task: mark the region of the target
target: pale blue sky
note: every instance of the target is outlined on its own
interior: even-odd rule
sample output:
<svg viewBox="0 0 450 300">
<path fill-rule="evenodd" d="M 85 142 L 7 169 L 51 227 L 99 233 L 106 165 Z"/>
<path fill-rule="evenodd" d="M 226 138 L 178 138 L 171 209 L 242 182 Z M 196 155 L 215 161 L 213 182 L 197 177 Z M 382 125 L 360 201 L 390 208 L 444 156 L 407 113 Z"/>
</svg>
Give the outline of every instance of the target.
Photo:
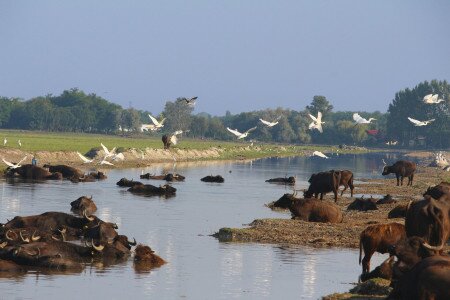
<svg viewBox="0 0 450 300">
<path fill-rule="evenodd" d="M 89 93 L 93 92 L 127 108 L 131 100 L 133 107 L 159 113 L 167 100 L 173 100 L 180 96 L 199 96 L 195 111 L 223 115 L 227 109 L 233 113 L 280 106 L 300 110 L 309 104 L 314 95 L 325 95 L 338 110 L 386 111 L 396 92 L 407 87 L 413 87 L 421 81 L 435 79 L 450 80 L 450 1 L 391 1 L 317 1 L 109 1 L 40 1 L 0 0 L 0 96 L 28 98 L 49 93 L 58 94 L 65 89 L 77 87 Z"/>
</svg>

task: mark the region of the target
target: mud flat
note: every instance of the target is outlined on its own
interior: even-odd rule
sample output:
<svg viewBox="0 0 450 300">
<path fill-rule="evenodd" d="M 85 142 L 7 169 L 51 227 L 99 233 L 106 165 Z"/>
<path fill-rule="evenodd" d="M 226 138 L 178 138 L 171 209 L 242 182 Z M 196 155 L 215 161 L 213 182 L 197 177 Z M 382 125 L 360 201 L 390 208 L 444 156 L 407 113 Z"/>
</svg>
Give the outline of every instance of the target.
<svg viewBox="0 0 450 300">
<path fill-rule="evenodd" d="M 395 222 L 404 224 L 404 218 L 388 219 L 388 212 L 398 205 L 407 203 L 411 200 L 420 199 L 428 186 L 435 185 L 443 181 L 450 181 L 450 173 L 432 167 L 420 167 L 417 173 L 412 187 L 402 186 L 396 187 L 396 179 L 357 179 L 360 183 L 355 185 L 355 194 L 364 194 L 366 199 L 371 196 L 378 197 L 389 194 L 398 202 L 389 204 L 378 204 L 378 210 L 362 211 L 347 211 L 347 206 L 355 199 L 349 197 L 348 193 L 338 199 L 337 205 L 341 207 L 344 217 L 343 223 L 317 223 L 298 220 L 292 220 L 289 211 L 285 209 L 286 217 L 278 219 L 258 219 L 253 221 L 244 228 L 222 228 L 213 235 L 221 241 L 234 242 L 251 242 L 277 244 L 305 245 L 315 247 L 334 247 L 359 248 L 359 235 L 368 225 Z M 333 201 L 331 193 L 325 197 L 323 201 Z"/>
</svg>

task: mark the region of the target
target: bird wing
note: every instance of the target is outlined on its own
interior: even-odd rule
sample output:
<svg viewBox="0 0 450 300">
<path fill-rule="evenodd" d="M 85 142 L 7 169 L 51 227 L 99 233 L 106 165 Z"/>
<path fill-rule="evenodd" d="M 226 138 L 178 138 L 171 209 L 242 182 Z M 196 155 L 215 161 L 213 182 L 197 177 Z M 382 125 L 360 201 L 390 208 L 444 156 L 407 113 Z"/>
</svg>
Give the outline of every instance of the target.
<svg viewBox="0 0 450 300">
<path fill-rule="evenodd" d="M 359 123 L 361 122 L 363 118 L 357 113 L 354 113 L 353 116 L 354 121 L 358 123 Z"/>
<path fill-rule="evenodd" d="M 106 161 L 106 156 L 100 163 L 102 166 L 103 164 L 110 165 L 114 165 L 110 162 Z"/>
<path fill-rule="evenodd" d="M 326 155 L 319 151 L 314 151 L 313 154 L 314 155 L 324 158 L 328 158 Z"/>
<path fill-rule="evenodd" d="M 436 102 L 438 98 L 438 94 L 434 94 L 431 98 L 431 100 L 434 104 Z"/>
<path fill-rule="evenodd" d="M 85 162 L 83 163 L 88 163 L 93 161 L 91 160 L 90 160 L 83 155 L 81 153 L 77 152 L 78 156 Z"/>
<path fill-rule="evenodd" d="M 315 127 L 315 122 L 311 122 L 308 127 L 310 129 L 316 128 Z"/>
<path fill-rule="evenodd" d="M 182 130 L 178 130 L 176 131 L 171 135 L 175 136 L 183 133 L 183 131 Z"/>
<path fill-rule="evenodd" d="M 322 115 L 323 114 L 319 111 L 318 113 L 317 122 L 320 123 L 321 123 Z"/>
<path fill-rule="evenodd" d="M 317 118 L 310 114 L 309 113 L 310 118 L 314 121 L 317 122 Z"/>
<path fill-rule="evenodd" d="M 21 160 L 15 165 L 18 166 L 24 161 L 26 161 L 24 160 L 28 157 L 26 155 L 23 159 L 22 157 L 22 160 Z"/>
<path fill-rule="evenodd" d="M 429 103 L 430 100 L 433 95 L 434 94 L 429 94 L 425 96 L 424 95 L 423 100 L 424 102 Z"/>
<path fill-rule="evenodd" d="M 272 123 L 268 121 L 266 121 L 260 118 L 259 120 L 264 124 L 268 126 L 270 126 Z"/>
<path fill-rule="evenodd" d="M 251 128 L 244 133 L 249 133 L 257 128 L 256 126 L 252 128 Z"/>
<path fill-rule="evenodd" d="M 177 137 L 175 136 L 177 135 L 172 135 L 170 138 L 171 143 L 174 145 L 176 145 L 178 141 Z"/>
<path fill-rule="evenodd" d="M 431 119 L 424 122 L 429 123 L 430 123 L 434 121 L 435 121 L 435 119 Z"/>
<path fill-rule="evenodd" d="M 154 124 L 156 126 L 160 126 L 161 125 L 154 117 L 149 114 L 148 115 L 149 117 Z"/>
<path fill-rule="evenodd" d="M 116 154 L 113 158 L 113 160 L 124 160 L 125 158 L 123 153 L 120 153 Z"/>
<path fill-rule="evenodd" d="M 408 120 L 413 123 L 417 125 L 419 125 L 424 124 L 422 122 L 409 117 L 408 116 Z"/>
<path fill-rule="evenodd" d="M 321 123 L 317 124 L 316 128 L 317 128 L 320 133 L 323 133 L 323 129 Z"/>
<path fill-rule="evenodd" d="M 101 142 L 101 146 L 106 154 L 109 154 L 110 153 L 106 146 L 104 146 Z"/>
<path fill-rule="evenodd" d="M 227 126 L 227 130 L 233 134 L 237 136 L 241 136 L 243 134 L 241 133 L 235 129 L 236 130 L 231 129 L 228 127 Z"/>
<path fill-rule="evenodd" d="M 8 165 L 10 167 L 15 167 L 15 165 L 10 162 L 6 161 L 3 157 L 2 160 L 6 165 Z"/>
</svg>

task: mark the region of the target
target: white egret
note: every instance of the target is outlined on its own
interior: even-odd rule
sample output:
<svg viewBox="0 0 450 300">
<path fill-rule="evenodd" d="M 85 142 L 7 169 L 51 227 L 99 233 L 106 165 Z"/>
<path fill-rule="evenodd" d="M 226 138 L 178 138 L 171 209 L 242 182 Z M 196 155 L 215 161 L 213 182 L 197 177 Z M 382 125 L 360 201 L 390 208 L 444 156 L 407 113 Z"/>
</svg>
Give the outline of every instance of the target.
<svg viewBox="0 0 450 300">
<path fill-rule="evenodd" d="M 311 130 L 316 129 L 320 132 L 323 133 L 322 124 L 326 123 L 324 122 L 322 122 L 322 114 L 319 110 L 317 117 L 312 116 L 314 115 L 309 114 L 310 118 L 314 121 L 311 123 L 310 122 L 309 129 Z"/>
<path fill-rule="evenodd" d="M 123 153 L 117 153 L 119 154 L 114 154 L 112 157 L 112 159 L 113 161 L 122 160 L 122 162 L 125 158 Z"/>
<path fill-rule="evenodd" d="M 4 136 L 3 146 L 6 146 L 7 142 L 7 138 L 5 137 Z"/>
<path fill-rule="evenodd" d="M 142 124 L 140 130 L 141 132 L 146 131 L 153 131 L 157 130 L 156 126 L 152 124 Z"/>
<path fill-rule="evenodd" d="M 435 119 L 431 119 L 426 121 L 421 121 L 408 117 L 408 120 L 414 124 L 416 126 L 425 126 L 434 121 L 435 121 Z"/>
<path fill-rule="evenodd" d="M 178 130 L 173 133 L 172 134 L 170 137 L 170 141 L 173 145 L 177 145 L 178 140 L 177 135 L 179 135 L 183 133 L 183 131 L 182 130 Z"/>
<path fill-rule="evenodd" d="M 85 164 L 90 163 L 94 162 L 93 161 L 93 159 L 89 159 L 83 155 L 81 153 L 77 152 L 78 156 L 82 159 Z"/>
<path fill-rule="evenodd" d="M 279 122 L 277 121 L 281 118 L 279 117 L 274 121 L 276 122 L 272 122 L 261 119 L 263 118 L 258 119 L 264 124 L 269 127 L 272 127 L 278 124 Z"/>
<path fill-rule="evenodd" d="M 101 143 L 101 145 L 105 153 L 105 158 L 107 158 L 113 156 L 115 152 L 116 147 L 114 147 L 111 151 L 107 150 L 109 149 Z"/>
<path fill-rule="evenodd" d="M 3 158 L 2 157 L 2 161 L 12 169 L 15 169 L 21 167 L 21 163 L 28 157 L 26 155 L 24 158 L 17 163 L 12 163 L 8 161 L 7 161 Z"/>
<path fill-rule="evenodd" d="M 106 155 L 100 163 L 100 165 L 110 165 L 112 166 L 115 165 L 110 162 L 106 161 L 106 157 L 107 159 Z"/>
<path fill-rule="evenodd" d="M 358 124 L 367 124 L 372 123 L 370 122 L 377 119 L 374 118 L 369 118 L 368 120 L 364 118 L 361 117 L 358 113 L 354 113 L 353 116 L 353 120 Z"/>
<path fill-rule="evenodd" d="M 157 129 L 161 128 L 165 125 L 163 124 L 166 118 L 163 118 L 160 122 L 155 118 L 149 114 L 148 115 L 154 124 L 156 128 Z"/>
<path fill-rule="evenodd" d="M 387 143 L 386 141 L 386 145 L 397 145 L 398 141 L 388 141 Z"/>
<path fill-rule="evenodd" d="M 251 128 L 245 132 L 243 133 L 239 132 L 237 129 L 233 129 L 235 130 L 229 128 L 228 126 L 227 129 L 227 130 L 236 136 L 237 136 L 238 139 L 242 139 L 248 136 L 249 133 L 257 128 L 256 126 L 252 128 Z"/>
<path fill-rule="evenodd" d="M 19 138 L 18 143 L 19 147 L 22 147 L 22 144 L 20 139 Z"/>
<path fill-rule="evenodd" d="M 314 151 L 312 155 L 313 156 L 318 156 L 322 158 L 328 159 L 329 157 L 326 156 L 326 155 L 319 151 Z"/>
<path fill-rule="evenodd" d="M 423 101 L 424 103 L 429 104 L 437 104 L 446 100 L 441 99 L 438 99 L 438 94 L 429 94 L 425 96 L 424 95 Z"/>
</svg>

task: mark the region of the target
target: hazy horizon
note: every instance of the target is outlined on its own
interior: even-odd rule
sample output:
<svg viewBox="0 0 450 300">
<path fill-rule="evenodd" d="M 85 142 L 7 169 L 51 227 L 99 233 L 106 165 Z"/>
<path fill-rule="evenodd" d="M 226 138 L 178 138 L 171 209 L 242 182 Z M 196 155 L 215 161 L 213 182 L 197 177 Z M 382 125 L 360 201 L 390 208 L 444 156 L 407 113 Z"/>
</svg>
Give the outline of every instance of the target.
<svg viewBox="0 0 450 300">
<path fill-rule="evenodd" d="M 324 95 L 338 111 L 386 111 L 396 92 L 412 87 L 425 80 L 450 80 L 450 42 L 447 37 L 450 21 L 446 15 L 450 10 L 450 2 L 446 1 L 323 1 L 272 1 L 268 2 L 250 1 L 192 1 L 160 1 L 127 3 L 106 1 L 1 1 L 0 6 L 0 96 L 28 98 L 49 94 L 58 95 L 64 90 L 76 87 L 87 93 L 94 93 L 119 105 L 160 113 L 166 101 L 173 101 L 178 97 L 199 96 L 194 113 L 204 112 L 213 115 L 224 115 L 227 110 L 234 113 L 280 107 L 288 109 L 301 110 L 310 103 L 314 95 Z"/>
</svg>

